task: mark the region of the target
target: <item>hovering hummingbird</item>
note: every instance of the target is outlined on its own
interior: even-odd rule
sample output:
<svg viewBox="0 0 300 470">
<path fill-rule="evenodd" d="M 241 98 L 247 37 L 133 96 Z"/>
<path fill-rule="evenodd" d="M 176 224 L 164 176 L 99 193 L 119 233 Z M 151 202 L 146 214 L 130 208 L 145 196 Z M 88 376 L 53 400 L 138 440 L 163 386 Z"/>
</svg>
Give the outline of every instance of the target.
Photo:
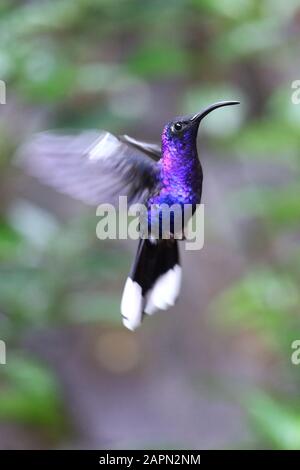
<svg viewBox="0 0 300 470">
<path fill-rule="evenodd" d="M 23 165 L 31 174 L 60 191 L 89 204 L 96 205 L 105 202 L 117 203 L 118 195 L 126 195 L 129 203 L 140 202 L 147 206 L 149 226 L 160 224 L 161 213 L 159 209 L 164 203 L 170 206 L 178 203 L 183 211 L 186 203 L 195 207 L 201 200 L 203 174 L 196 143 L 199 125 L 202 119 L 212 111 L 220 107 L 239 104 L 239 101 L 222 101 L 211 105 L 202 111 L 191 116 L 178 117 L 167 123 L 162 131 L 161 146 L 137 140 L 125 135 L 117 137 L 106 131 L 85 131 L 75 135 L 62 135 L 46 132 L 38 134 L 22 148 L 20 157 Z M 121 312 L 124 325 L 132 331 L 139 326 L 145 314 L 150 315 L 159 310 L 165 310 L 174 305 L 179 293 L 181 281 L 181 271 L 178 246 L 178 239 L 174 237 L 171 226 L 168 240 L 160 230 L 158 239 L 140 238 L 137 252 L 128 278 L 125 285 L 121 303 Z M 153 205 L 157 209 L 154 213 L 150 210 Z"/>
</svg>

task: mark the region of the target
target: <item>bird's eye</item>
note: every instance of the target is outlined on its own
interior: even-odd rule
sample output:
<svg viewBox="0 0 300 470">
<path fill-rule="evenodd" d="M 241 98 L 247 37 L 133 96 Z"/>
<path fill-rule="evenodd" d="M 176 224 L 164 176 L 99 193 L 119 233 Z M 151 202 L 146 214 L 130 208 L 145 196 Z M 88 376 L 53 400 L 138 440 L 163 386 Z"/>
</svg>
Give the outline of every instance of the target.
<svg viewBox="0 0 300 470">
<path fill-rule="evenodd" d="M 174 125 L 174 129 L 177 131 L 180 131 L 182 128 L 182 124 L 180 122 L 176 122 Z"/>
</svg>

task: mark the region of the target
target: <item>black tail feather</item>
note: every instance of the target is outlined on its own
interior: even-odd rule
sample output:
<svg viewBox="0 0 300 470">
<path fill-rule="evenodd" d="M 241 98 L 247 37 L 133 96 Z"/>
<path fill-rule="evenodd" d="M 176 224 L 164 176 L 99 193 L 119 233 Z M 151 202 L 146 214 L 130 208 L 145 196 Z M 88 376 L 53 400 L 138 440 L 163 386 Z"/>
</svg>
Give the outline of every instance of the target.
<svg viewBox="0 0 300 470">
<path fill-rule="evenodd" d="M 156 309 L 165 309 L 174 304 L 178 294 L 180 284 L 181 272 L 179 265 L 179 256 L 178 241 L 175 239 L 161 239 L 152 241 L 148 239 L 141 239 L 139 242 L 138 250 L 127 282 L 124 291 L 121 308 L 124 324 L 133 330 L 141 321 L 144 313 L 152 314 Z"/>
</svg>

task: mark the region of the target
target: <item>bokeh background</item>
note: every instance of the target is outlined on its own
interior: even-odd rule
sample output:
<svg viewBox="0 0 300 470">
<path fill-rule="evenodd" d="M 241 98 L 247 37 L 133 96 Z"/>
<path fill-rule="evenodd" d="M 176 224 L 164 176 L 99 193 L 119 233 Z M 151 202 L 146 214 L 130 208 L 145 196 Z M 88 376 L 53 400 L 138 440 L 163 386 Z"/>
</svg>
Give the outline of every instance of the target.
<svg viewBox="0 0 300 470">
<path fill-rule="evenodd" d="M 7 365 L 0 365 L 0 449 L 79 448 L 165 449 L 242 448 L 300 449 L 300 366 L 291 364 L 292 341 L 300 338 L 300 251 L 299 247 L 300 193 L 300 105 L 291 104 L 292 82 L 300 78 L 299 57 L 300 9 L 298 0 L 82 0 L 1 0 L 0 5 L 0 79 L 6 81 L 7 103 L 0 107 L 0 338 L 7 343 Z M 163 124 L 174 115 L 196 111 L 216 100 L 241 99 L 241 106 L 217 110 L 204 121 L 199 136 L 199 151 L 204 169 L 205 243 L 203 251 L 182 253 L 184 272 L 182 294 L 175 308 L 147 320 L 135 334 L 122 328 L 119 310 L 120 296 L 136 244 L 129 242 L 101 242 L 95 237 L 96 212 L 41 185 L 12 165 L 14 151 L 32 132 L 52 128 L 102 128 L 158 142 Z"/>
</svg>

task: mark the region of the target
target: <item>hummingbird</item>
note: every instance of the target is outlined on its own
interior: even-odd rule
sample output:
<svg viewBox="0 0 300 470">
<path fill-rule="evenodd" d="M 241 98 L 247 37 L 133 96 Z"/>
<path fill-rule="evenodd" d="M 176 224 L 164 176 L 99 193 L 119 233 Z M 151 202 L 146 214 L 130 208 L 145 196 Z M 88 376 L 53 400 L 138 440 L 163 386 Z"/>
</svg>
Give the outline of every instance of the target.
<svg viewBox="0 0 300 470">
<path fill-rule="evenodd" d="M 168 122 L 163 128 L 160 145 L 137 140 L 127 135 L 116 136 L 109 132 L 102 130 L 83 131 L 73 135 L 65 135 L 49 132 L 41 132 L 32 137 L 21 149 L 19 155 L 22 166 L 31 174 L 57 190 L 91 205 L 110 202 L 116 205 L 119 195 L 127 196 L 128 203 L 141 202 L 147 207 L 147 218 L 149 226 L 160 225 L 161 219 L 161 206 L 178 204 L 183 210 L 186 204 L 192 205 L 193 211 L 201 201 L 203 173 L 197 150 L 197 138 L 199 126 L 203 118 L 217 108 L 239 104 L 239 101 L 220 101 L 193 115 L 177 117 Z M 170 237 L 165 237 L 161 229 L 156 239 L 143 237 L 139 239 L 138 249 L 125 285 L 121 302 L 121 312 L 124 326 L 134 331 L 141 323 L 145 315 L 151 315 L 158 310 L 165 310 L 174 305 L 178 297 L 181 284 L 181 269 L 178 244 L 180 240 L 174 236 L 174 224 L 170 223 Z M 184 234 L 184 222 L 182 217 L 181 228 Z M 154 206 L 157 211 L 150 211 Z"/>
</svg>

